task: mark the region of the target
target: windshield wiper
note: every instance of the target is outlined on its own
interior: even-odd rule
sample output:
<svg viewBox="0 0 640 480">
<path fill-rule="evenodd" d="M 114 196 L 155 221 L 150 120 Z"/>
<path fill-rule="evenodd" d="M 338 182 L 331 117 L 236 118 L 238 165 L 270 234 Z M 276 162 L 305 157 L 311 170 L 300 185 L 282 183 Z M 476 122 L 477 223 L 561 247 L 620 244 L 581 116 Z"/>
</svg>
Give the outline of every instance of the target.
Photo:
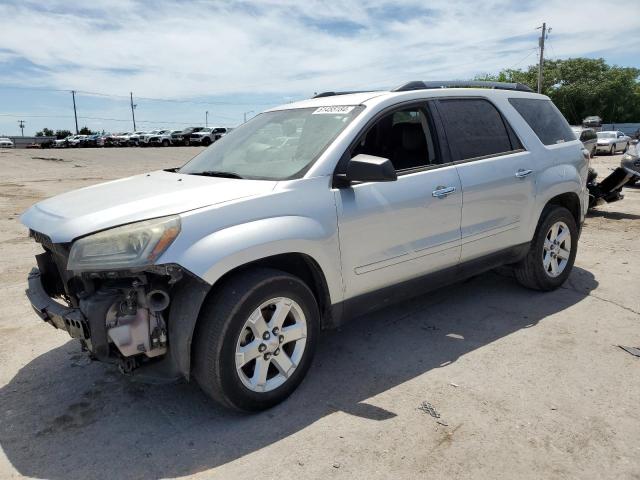
<svg viewBox="0 0 640 480">
<path fill-rule="evenodd" d="M 214 177 L 232 178 L 237 179 L 243 179 L 244 177 L 232 172 L 231 172 L 209 170 L 207 171 L 195 172 L 191 172 L 188 174 L 196 175 Z"/>
</svg>

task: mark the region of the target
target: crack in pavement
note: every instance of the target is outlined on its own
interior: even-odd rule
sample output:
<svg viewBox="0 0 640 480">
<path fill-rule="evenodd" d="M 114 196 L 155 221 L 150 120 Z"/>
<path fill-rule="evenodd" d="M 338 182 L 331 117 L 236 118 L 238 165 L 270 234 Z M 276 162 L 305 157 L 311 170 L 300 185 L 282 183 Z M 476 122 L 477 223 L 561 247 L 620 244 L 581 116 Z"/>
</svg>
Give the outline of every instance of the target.
<svg viewBox="0 0 640 480">
<path fill-rule="evenodd" d="M 596 295 L 591 292 L 586 293 L 572 287 L 562 286 L 559 288 L 572 291 L 579 294 L 584 295 L 595 298 L 604 302 L 612 304 L 630 312 L 636 315 L 640 315 L 640 312 L 635 310 L 634 309 L 618 303 L 612 300 L 601 297 Z"/>
</svg>

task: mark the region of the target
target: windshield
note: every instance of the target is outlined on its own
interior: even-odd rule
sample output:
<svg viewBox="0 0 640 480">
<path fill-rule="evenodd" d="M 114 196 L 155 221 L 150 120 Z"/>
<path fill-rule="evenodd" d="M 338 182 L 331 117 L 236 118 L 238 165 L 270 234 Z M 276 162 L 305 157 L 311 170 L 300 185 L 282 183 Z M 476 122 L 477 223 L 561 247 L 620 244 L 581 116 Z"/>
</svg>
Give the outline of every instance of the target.
<svg viewBox="0 0 640 480">
<path fill-rule="evenodd" d="M 178 173 L 190 173 L 195 174 L 208 171 L 225 172 L 234 174 L 245 178 L 279 180 L 294 178 L 302 174 L 347 125 L 362 111 L 363 107 L 347 106 L 282 110 L 260 114 L 221 138 L 180 169 Z"/>
<path fill-rule="evenodd" d="M 616 134 L 613 132 L 598 132 L 597 134 L 598 138 L 616 138 Z"/>
</svg>

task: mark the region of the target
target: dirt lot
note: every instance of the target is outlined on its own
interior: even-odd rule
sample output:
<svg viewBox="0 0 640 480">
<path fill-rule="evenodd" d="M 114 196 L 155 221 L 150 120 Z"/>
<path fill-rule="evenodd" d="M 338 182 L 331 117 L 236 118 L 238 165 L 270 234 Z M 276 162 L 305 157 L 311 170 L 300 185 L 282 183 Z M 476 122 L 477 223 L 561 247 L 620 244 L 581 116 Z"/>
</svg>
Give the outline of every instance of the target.
<svg viewBox="0 0 640 480">
<path fill-rule="evenodd" d="M 627 189 L 625 201 L 602 207 L 587 219 L 574 271 L 565 287 L 555 292 L 542 294 L 525 290 L 504 274 L 491 273 L 354 321 L 341 330 L 325 333 L 307 380 L 285 404 L 255 416 L 233 415 L 216 407 L 193 385 L 145 385 L 120 375 L 110 366 L 88 362 L 74 341 L 40 321 L 31 310 L 24 295 L 26 276 L 38 250 L 18 221 L 19 214 L 36 201 L 67 190 L 144 171 L 179 165 L 198 151 L 195 147 L 163 149 L 0 151 L 0 287 L 4 293 L 0 317 L 0 478 L 113 479 L 182 477 L 231 479 L 308 478 L 631 478 L 640 479 L 640 361 L 615 345 L 640 346 L 640 188 Z M 602 175 L 620 161 L 618 157 L 598 157 L 594 163 Z"/>
</svg>

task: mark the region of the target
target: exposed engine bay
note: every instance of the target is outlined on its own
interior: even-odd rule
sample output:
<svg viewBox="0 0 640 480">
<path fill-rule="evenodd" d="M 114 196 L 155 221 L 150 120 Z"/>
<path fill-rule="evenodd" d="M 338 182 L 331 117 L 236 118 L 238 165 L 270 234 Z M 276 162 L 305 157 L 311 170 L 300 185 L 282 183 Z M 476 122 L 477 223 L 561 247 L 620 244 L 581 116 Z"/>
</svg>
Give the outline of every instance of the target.
<svg viewBox="0 0 640 480">
<path fill-rule="evenodd" d="M 165 355 L 168 349 L 168 330 L 166 317 L 171 300 L 170 292 L 172 287 L 182 276 L 181 268 L 172 265 L 148 267 L 139 271 L 124 270 L 109 272 L 82 273 L 77 276 L 66 270 L 68 246 L 49 242 L 47 236 L 31 231 L 31 236 L 46 250 L 37 256 L 38 268 L 33 270 L 29 277 L 29 294 L 34 308 L 43 319 L 57 328 L 64 329 L 74 338 L 78 338 L 84 347 L 94 358 L 117 363 L 122 373 L 129 373 L 142 364 Z M 60 299 L 64 304 L 52 299 Z"/>
</svg>

